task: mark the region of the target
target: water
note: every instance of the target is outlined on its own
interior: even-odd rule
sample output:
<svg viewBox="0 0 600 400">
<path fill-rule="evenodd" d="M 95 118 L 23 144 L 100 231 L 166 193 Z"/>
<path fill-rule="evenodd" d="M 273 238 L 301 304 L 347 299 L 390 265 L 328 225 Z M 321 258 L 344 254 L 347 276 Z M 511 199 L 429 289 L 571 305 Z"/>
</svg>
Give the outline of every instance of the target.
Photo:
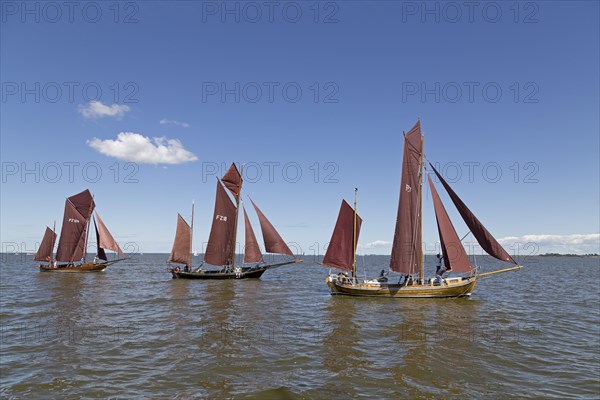
<svg viewBox="0 0 600 400">
<path fill-rule="evenodd" d="M 471 299 L 400 299 L 331 297 L 325 284 L 326 269 L 310 261 L 269 271 L 259 280 L 235 281 L 198 281 L 172 280 L 165 267 L 166 255 L 146 255 L 109 267 L 104 273 L 76 274 L 40 273 L 29 256 L 3 255 L 0 276 L 1 368 L 1 398 L 115 397 L 122 398 L 140 397 L 295 398 L 600 398 L 600 268 L 598 259 L 534 257 L 520 260 L 529 268 L 481 279 Z M 387 264 L 386 256 L 370 256 L 358 261 L 374 274 Z M 485 266 L 499 266 L 490 260 L 482 260 Z"/>
</svg>

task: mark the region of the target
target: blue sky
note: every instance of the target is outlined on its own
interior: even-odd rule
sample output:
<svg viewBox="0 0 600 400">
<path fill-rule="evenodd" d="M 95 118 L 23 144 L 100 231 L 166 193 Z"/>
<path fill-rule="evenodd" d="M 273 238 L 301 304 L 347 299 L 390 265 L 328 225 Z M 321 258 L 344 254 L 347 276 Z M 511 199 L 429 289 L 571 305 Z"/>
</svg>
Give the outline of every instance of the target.
<svg viewBox="0 0 600 400">
<path fill-rule="evenodd" d="M 535 242 L 537 251 L 599 252 L 599 69 L 599 2 L 479 2 L 470 9 L 461 2 L 279 2 L 270 9 L 261 2 L 148 2 L 74 2 L 71 9 L 59 3 L 2 2 L 1 47 L 1 238 L 5 252 L 15 243 L 26 251 L 33 251 L 46 225 L 60 224 L 65 197 L 89 187 L 95 195 L 99 214 L 120 243 L 135 242 L 142 252 L 169 252 L 179 211 L 188 218 L 192 199 L 196 200 L 195 248 L 207 240 L 215 189 L 214 167 L 234 162 L 247 163 L 246 194 L 250 194 L 287 241 L 298 243 L 306 254 L 323 249 L 330 237 L 342 197 L 352 201 L 353 187 L 359 187 L 359 211 L 364 220 L 359 252 L 389 254 L 396 215 L 402 153 L 402 133 L 421 117 L 427 159 L 437 162 L 457 192 L 497 238 L 503 238 L 505 244 Z M 430 251 L 438 240 L 430 194 L 425 192 L 424 239 Z M 460 236 L 468 231 L 445 194 L 441 194 Z M 533 252 L 519 244 L 519 254 Z"/>
</svg>

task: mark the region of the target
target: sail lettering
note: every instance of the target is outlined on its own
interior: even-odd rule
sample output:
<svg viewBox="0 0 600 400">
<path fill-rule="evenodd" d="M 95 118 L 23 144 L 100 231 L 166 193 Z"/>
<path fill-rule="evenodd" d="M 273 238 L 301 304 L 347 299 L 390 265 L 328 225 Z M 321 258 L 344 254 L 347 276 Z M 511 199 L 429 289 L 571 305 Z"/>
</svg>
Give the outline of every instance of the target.
<svg viewBox="0 0 600 400">
<path fill-rule="evenodd" d="M 405 188 L 406 192 L 411 192 L 412 190 L 411 186 L 407 184 Z"/>
<path fill-rule="evenodd" d="M 227 220 L 227 216 L 217 215 L 216 215 L 215 219 L 217 220 L 226 222 Z"/>
<path fill-rule="evenodd" d="M 77 219 L 73 218 L 69 218 L 68 221 L 74 223 L 79 223 L 81 222 Z"/>
</svg>

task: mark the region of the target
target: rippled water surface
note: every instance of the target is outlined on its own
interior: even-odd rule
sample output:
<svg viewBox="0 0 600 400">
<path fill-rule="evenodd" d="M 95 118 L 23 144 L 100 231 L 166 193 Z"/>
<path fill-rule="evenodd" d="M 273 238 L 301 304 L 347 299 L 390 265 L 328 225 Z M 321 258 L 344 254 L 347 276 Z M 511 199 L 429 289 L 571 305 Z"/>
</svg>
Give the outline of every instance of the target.
<svg viewBox="0 0 600 400">
<path fill-rule="evenodd" d="M 327 270 L 311 261 L 266 272 L 261 280 L 229 281 L 196 281 L 172 280 L 166 270 L 166 255 L 143 255 L 110 267 L 103 273 L 65 274 L 39 272 L 30 256 L 3 255 L 0 271 L 1 373 L 1 396 L 10 398 L 109 397 L 131 398 L 136 396 L 184 398 L 197 397 L 306 398 L 600 398 L 600 271 L 598 259 L 534 257 L 521 260 L 528 268 L 481 279 L 471 299 L 390 299 L 331 297 L 324 282 Z M 388 257 L 370 256 L 361 261 L 372 274 L 387 266 Z M 484 271 L 500 266 L 486 259 Z"/>
</svg>

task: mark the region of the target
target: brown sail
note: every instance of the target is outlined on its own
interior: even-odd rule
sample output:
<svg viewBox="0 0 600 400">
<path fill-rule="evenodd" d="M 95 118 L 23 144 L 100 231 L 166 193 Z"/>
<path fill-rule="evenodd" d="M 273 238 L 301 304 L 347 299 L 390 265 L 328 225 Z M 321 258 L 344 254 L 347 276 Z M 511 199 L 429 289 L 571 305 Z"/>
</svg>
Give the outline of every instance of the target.
<svg viewBox="0 0 600 400">
<path fill-rule="evenodd" d="M 353 267 L 354 257 L 354 249 L 357 244 L 362 220 L 357 214 L 356 218 L 356 237 L 353 241 L 354 231 L 354 209 L 343 199 L 333 233 L 325 255 L 322 262 L 323 265 L 339 269 L 351 271 Z"/>
<path fill-rule="evenodd" d="M 94 221 L 95 225 L 97 219 L 97 235 L 98 251 L 105 249 L 113 251 L 124 256 L 123 252 L 99 216 L 97 212 Z M 106 257 L 101 259 L 106 260 Z M 101 251 L 104 253 L 104 250 Z"/>
<path fill-rule="evenodd" d="M 98 227 L 96 223 L 96 220 L 93 216 L 94 228 L 96 237 L 97 249 L 97 258 L 105 261 L 108 259 L 104 249 L 100 246 L 100 241 L 101 241 L 99 232 Z"/>
<path fill-rule="evenodd" d="M 237 202 L 239 200 L 242 183 L 242 177 L 237 168 L 233 162 L 229 169 L 222 178 L 222 182 L 227 188 L 234 196 Z"/>
<path fill-rule="evenodd" d="M 56 258 L 59 262 L 71 262 L 80 260 L 84 254 L 85 240 L 87 224 L 87 220 L 94 206 L 93 200 L 90 193 L 87 190 L 79 194 L 71 197 L 66 200 L 65 209 Z M 75 204 L 70 200 L 74 198 Z M 87 193 L 87 198 L 82 198 Z M 87 202 L 87 210 L 84 204 Z M 84 216 L 81 212 L 85 212 Z"/>
<path fill-rule="evenodd" d="M 191 228 L 180 214 L 178 212 L 178 218 L 175 238 L 170 256 L 168 262 L 183 264 L 190 266 L 192 265 L 191 242 Z"/>
<path fill-rule="evenodd" d="M 390 269 L 403 274 L 417 274 L 420 270 L 422 261 L 421 224 L 421 184 L 423 151 L 422 150 L 422 136 L 419 120 L 415 125 L 405 136 L 400 192 L 398 210 L 390 263 Z"/>
<path fill-rule="evenodd" d="M 447 271 L 462 272 L 472 272 L 472 265 L 461 241 L 457 234 L 433 183 L 428 175 L 428 179 L 432 195 L 438 229 L 443 255 L 444 263 Z"/>
<path fill-rule="evenodd" d="M 233 263 L 232 256 L 234 248 L 234 235 L 236 212 L 236 208 L 227 194 L 221 183 L 217 179 L 217 187 L 213 220 L 204 259 L 206 263 L 214 265 L 230 265 Z"/>
<path fill-rule="evenodd" d="M 244 211 L 245 227 L 245 240 L 244 259 L 244 263 L 257 263 L 263 261 L 263 258 L 255 235 L 244 206 L 243 211 Z"/>
<path fill-rule="evenodd" d="M 44 261 L 48 262 L 51 261 L 54 246 L 57 235 L 51 228 L 47 227 L 44 234 L 42 241 L 34 257 L 34 261 Z"/>
<path fill-rule="evenodd" d="M 251 199 L 252 203 L 258 216 L 265 246 L 266 252 L 271 253 L 281 254 L 285 254 L 290 256 L 295 257 L 293 253 L 271 223 Z"/>
<path fill-rule="evenodd" d="M 514 260 L 496 240 L 475 216 L 453 190 L 434 167 L 429 163 L 438 177 L 458 210 L 469 229 L 480 245 L 488 254 L 500 260 L 512 263 L 517 264 Z"/>
</svg>

